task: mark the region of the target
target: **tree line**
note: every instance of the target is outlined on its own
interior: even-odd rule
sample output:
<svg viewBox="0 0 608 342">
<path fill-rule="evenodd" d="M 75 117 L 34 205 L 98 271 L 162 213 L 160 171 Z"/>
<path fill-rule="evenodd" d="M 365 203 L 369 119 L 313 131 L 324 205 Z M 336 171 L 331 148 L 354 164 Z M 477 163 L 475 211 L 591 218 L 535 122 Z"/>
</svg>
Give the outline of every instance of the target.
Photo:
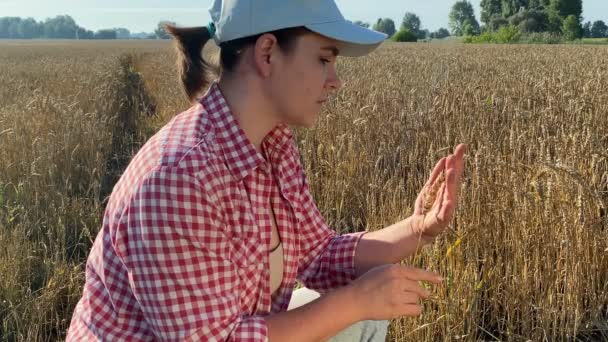
<svg viewBox="0 0 608 342">
<path fill-rule="evenodd" d="M 397 41 L 416 41 L 422 39 L 441 39 L 451 35 L 472 37 L 482 35 L 491 35 L 495 32 L 506 33 L 510 35 L 546 33 L 560 36 L 570 40 L 581 38 L 599 38 L 608 37 L 608 25 L 602 20 L 582 22 L 582 0 L 480 0 L 481 14 L 481 26 L 475 15 L 473 6 L 469 0 L 459 0 L 454 3 L 449 13 L 448 22 L 449 29 L 441 28 L 433 32 L 423 28 L 420 17 L 413 12 L 406 12 L 398 29 L 393 20 L 389 18 L 380 18 L 373 24 L 355 20 L 356 24 L 385 33 Z M 126 28 L 101 29 L 96 32 L 80 27 L 70 15 L 61 15 L 38 22 L 32 18 L 8 17 L 0 17 L 0 39 L 29 39 L 33 38 L 52 39 L 127 39 L 131 38 L 170 39 L 169 35 L 164 30 L 164 23 L 175 24 L 174 22 L 161 21 L 152 33 L 133 34 Z"/>
<path fill-rule="evenodd" d="M 389 18 L 379 18 L 372 28 L 387 34 L 397 41 L 402 41 L 401 36 L 409 37 L 411 42 L 417 39 L 438 38 L 443 38 L 450 35 L 459 36 L 476 36 L 504 30 L 514 33 L 523 34 L 545 33 L 562 37 L 568 40 L 572 40 L 580 38 L 601 38 L 608 37 L 608 25 L 602 20 L 582 22 L 582 0 L 480 0 L 481 14 L 481 25 L 477 19 L 472 3 L 467 0 L 461 0 L 454 3 L 449 14 L 448 21 L 450 30 L 442 28 L 435 32 L 422 29 L 420 19 L 416 14 L 408 12 L 404 15 L 399 31 L 397 31 L 394 21 Z M 369 23 L 358 21 L 354 23 L 370 28 Z"/>
<path fill-rule="evenodd" d="M 118 39 L 141 38 L 156 38 L 155 33 L 143 33 L 135 35 L 125 28 L 119 28 L 103 29 L 95 31 L 88 30 L 78 25 L 74 19 L 68 15 L 59 15 L 39 22 L 32 18 L 8 17 L 0 17 L 0 39 Z"/>
<path fill-rule="evenodd" d="M 548 32 L 562 35 L 569 40 L 581 38 L 599 38 L 608 37 L 608 28 L 603 20 L 598 20 L 593 23 L 589 21 L 583 24 L 582 19 L 583 0 L 481 0 L 481 21 L 485 24 L 486 30 L 496 31 L 503 27 L 510 26 L 515 28 L 522 33 L 533 33 Z"/>
<path fill-rule="evenodd" d="M 88 30 L 78 25 L 74 19 L 68 15 L 60 15 L 53 18 L 48 18 L 44 21 L 39 22 L 32 18 L 8 17 L 0 17 L 0 39 L 170 39 L 170 37 L 164 29 L 165 24 L 177 25 L 171 21 L 160 21 L 154 31 L 150 33 L 143 32 L 139 33 L 131 33 L 127 28 L 117 28 L 103 29 L 95 31 Z"/>
<path fill-rule="evenodd" d="M 393 20 L 389 18 L 379 18 L 372 27 L 369 23 L 361 21 L 355 21 L 354 23 L 367 28 L 371 26 L 373 30 L 385 33 L 395 41 L 408 42 L 413 42 L 422 39 L 441 39 L 450 36 L 450 32 L 445 28 L 441 28 L 436 31 L 432 32 L 427 29 L 423 29 L 419 16 L 411 12 L 406 12 L 402 20 L 401 25 L 398 31 Z"/>
</svg>

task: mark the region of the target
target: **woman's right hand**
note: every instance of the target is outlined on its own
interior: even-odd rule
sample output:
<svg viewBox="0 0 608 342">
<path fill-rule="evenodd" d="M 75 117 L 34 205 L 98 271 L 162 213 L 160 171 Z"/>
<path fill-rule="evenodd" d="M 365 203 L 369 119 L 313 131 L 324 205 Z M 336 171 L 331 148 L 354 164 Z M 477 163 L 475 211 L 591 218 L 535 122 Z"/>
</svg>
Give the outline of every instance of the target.
<svg viewBox="0 0 608 342">
<path fill-rule="evenodd" d="M 420 299 L 426 299 L 430 294 L 419 282 L 423 281 L 438 284 L 442 283 L 442 279 L 437 273 L 411 267 L 394 264 L 388 264 L 374 267 L 351 283 L 349 287 L 354 297 L 353 305 L 362 320 L 388 320 L 405 316 L 417 316 L 421 314 Z"/>
</svg>

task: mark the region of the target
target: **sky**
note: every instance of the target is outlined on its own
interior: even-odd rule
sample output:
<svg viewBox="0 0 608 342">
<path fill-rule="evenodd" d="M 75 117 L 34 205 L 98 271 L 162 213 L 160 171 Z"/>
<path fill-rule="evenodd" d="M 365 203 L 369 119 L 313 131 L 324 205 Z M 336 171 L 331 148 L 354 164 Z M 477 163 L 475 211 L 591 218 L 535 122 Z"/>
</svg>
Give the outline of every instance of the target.
<svg viewBox="0 0 608 342">
<path fill-rule="evenodd" d="M 90 30 L 123 27 L 133 32 L 152 32 L 160 20 L 174 21 L 181 26 L 202 26 L 209 22 L 208 8 L 212 2 L 211 0 L 188 1 L 182 0 L 163 1 L 153 0 L 43 0 L 0 0 L 0 17 L 10 16 L 31 17 L 39 21 L 59 15 L 71 15 L 79 25 Z M 373 23 L 380 17 L 392 18 L 398 26 L 401 21 L 404 13 L 409 11 L 417 14 L 421 19 L 422 27 L 434 31 L 441 27 L 447 27 L 448 15 L 451 6 L 456 0 L 341 0 L 335 0 L 346 19 L 354 21 L 359 20 Z M 583 0 L 583 13 L 584 21 L 604 20 L 608 23 L 608 0 Z M 479 20 L 479 0 L 472 0 Z"/>
</svg>

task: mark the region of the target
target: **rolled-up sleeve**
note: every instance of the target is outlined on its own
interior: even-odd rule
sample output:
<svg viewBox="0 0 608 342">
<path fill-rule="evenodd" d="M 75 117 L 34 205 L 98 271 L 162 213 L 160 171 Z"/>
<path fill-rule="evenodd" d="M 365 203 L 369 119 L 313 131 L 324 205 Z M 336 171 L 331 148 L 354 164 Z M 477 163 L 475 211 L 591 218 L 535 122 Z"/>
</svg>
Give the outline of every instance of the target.
<svg viewBox="0 0 608 342">
<path fill-rule="evenodd" d="M 161 169 L 150 174 L 139 187 L 126 209 L 127 230 L 116 232 L 114 247 L 128 270 L 130 286 L 147 322 L 157 339 L 168 341 L 198 340 L 209 341 L 267 341 L 267 326 L 263 317 L 243 315 L 240 311 L 237 269 L 229 259 L 230 248 L 222 216 L 210 189 L 194 176 L 181 171 Z"/>
<path fill-rule="evenodd" d="M 360 239 L 367 231 L 339 235 L 336 231 L 329 228 L 315 203 L 308 186 L 306 177 L 302 172 L 301 205 L 302 224 L 299 228 L 300 248 L 301 257 L 299 265 L 297 279 L 305 286 L 319 292 L 326 292 L 348 284 L 356 279 L 355 264 L 355 252 Z"/>
</svg>

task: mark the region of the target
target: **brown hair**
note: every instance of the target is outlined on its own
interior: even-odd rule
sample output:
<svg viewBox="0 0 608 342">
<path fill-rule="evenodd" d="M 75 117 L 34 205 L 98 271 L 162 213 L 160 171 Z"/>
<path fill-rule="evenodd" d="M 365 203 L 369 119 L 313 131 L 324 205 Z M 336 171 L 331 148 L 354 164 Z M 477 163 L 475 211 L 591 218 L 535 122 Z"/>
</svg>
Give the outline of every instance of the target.
<svg viewBox="0 0 608 342">
<path fill-rule="evenodd" d="M 199 94 L 206 89 L 213 79 L 218 77 L 217 68 L 204 60 L 202 52 L 204 47 L 211 38 L 207 27 L 200 27 L 180 28 L 166 24 L 165 29 L 174 39 L 177 56 L 178 73 L 182 83 L 183 89 L 190 102 L 194 102 Z M 255 44 L 257 40 L 262 34 L 237 39 L 220 44 L 220 63 L 219 70 L 223 72 L 231 72 L 236 68 L 241 58 L 241 53 L 244 48 Z M 295 27 L 269 32 L 277 38 L 278 45 L 285 54 L 292 53 L 298 37 L 310 32 L 309 30 L 303 27 Z"/>
</svg>

